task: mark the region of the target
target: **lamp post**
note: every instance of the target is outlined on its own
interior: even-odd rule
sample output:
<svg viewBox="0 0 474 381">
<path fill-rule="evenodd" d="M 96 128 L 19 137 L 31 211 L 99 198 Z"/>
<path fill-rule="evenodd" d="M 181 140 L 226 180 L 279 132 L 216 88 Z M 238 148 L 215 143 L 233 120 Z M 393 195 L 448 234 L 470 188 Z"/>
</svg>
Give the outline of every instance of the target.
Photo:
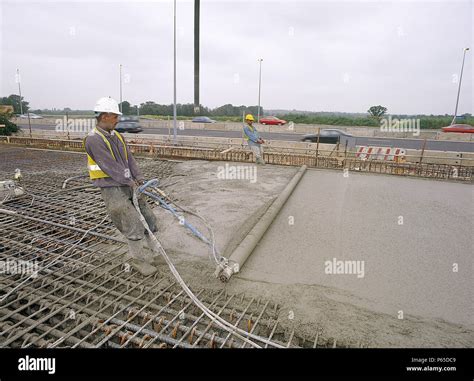
<svg viewBox="0 0 474 381">
<path fill-rule="evenodd" d="M 199 74 L 200 55 L 199 51 L 200 37 L 200 0 L 194 0 L 194 114 L 199 116 L 200 112 L 200 106 L 199 91 L 200 93 L 199 84 Z"/>
<path fill-rule="evenodd" d="M 459 101 L 461 85 L 463 72 L 464 65 L 466 53 L 469 49 L 469 47 L 465 47 L 464 50 L 462 64 L 460 75 L 460 77 L 458 87 L 457 98 L 456 103 L 454 116 L 452 121 L 451 124 L 452 125 L 454 124 L 457 116 L 458 105 Z"/>
<path fill-rule="evenodd" d="M 259 66 L 259 81 L 258 98 L 258 108 L 257 123 L 261 122 L 260 121 L 260 108 L 261 90 L 261 71 L 262 63 L 263 59 L 261 57 L 259 60 L 258 58 Z"/>
<path fill-rule="evenodd" d="M 17 69 L 17 78 L 19 93 L 20 101 L 20 114 L 23 115 L 22 101 L 21 96 L 21 89 L 20 72 L 18 68 Z"/>
<path fill-rule="evenodd" d="M 119 67 L 119 73 L 120 79 L 119 83 L 120 93 L 120 105 L 119 103 L 120 108 L 120 112 L 122 112 L 122 64 L 120 64 Z"/>
<path fill-rule="evenodd" d="M 21 86 L 20 81 L 21 83 L 20 72 L 18 68 L 17 69 L 17 76 L 19 91 L 19 96 L 20 110 L 20 114 L 23 115 L 22 100 L 21 90 Z M 28 121 L 29 127 L 30 138 L 32 137 L 32 133 L 30 115 L 29 110 L 27 110 Z"/>
<path fill-rule="evenodd" d="M 176 0 L 174 0 L 174 13 L 173 17 L 174 21 L 174 42 L 173 65 L 173 84 L 174 88 L 173 101 L 173 142 L 175 146 L 177 143 L 177 117 L 176 94 Z"/>
</svg>

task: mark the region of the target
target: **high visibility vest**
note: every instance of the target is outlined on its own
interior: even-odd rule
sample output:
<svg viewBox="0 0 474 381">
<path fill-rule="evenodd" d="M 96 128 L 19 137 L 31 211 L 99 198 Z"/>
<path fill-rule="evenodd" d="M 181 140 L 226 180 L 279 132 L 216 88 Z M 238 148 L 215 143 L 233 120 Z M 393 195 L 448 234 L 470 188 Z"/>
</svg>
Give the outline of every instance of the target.
<svg viewBox="0 0 474 381">
<path fill-rule="evenodd" d="M 95 179 L 104 178 L 111 177 L 105 173 L 87 152 L 88 168 L 90 179 Z M 99 135 L 107 146 L 114 160 L 118 160 L 116 159 L 109 141 L 100 131 L 94 128 L 93 132 Z M 111 133 L 118 135 L 117 136 L 122 143 L 125 154 L 126 159 L 128 162 L 128 155 L 127 151 L 126 144 L 123 138 L 116 130 Z M 83 141 L 83 146 L 85 150 L 85 144 L 87 137 Z"/>
<path fill-rule="evenodd" d="M 246 141 L 249 141 L 250 138 L 246 134 L 244 129 L 242 129 L 242 133 L 243 137 Z M 255 130 L 255 128 L 254 127 L 247 124 L 246 123 L 244 127 L 247 126 L 253 133 Z"/>
</svg>

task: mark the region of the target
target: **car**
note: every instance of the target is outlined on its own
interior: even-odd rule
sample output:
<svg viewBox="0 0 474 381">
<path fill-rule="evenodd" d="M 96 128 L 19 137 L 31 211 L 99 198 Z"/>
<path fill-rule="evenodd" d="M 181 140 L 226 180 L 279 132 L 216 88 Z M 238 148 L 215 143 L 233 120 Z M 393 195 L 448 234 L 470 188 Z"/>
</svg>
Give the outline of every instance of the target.
<svg viewBox="0 0 474 381">
<path fill-rule="evenodd" d="M 119 122 L 139 122 L 139 117 L 137 116 L 129 116 L 123 115 L 119 117 Z"/>
<path fill-rule="evenodd" d="M 320 131 L 319 138 L 319 143 L 331 144 L 335 144 L 341 141 L 348 140 L 354 136 L 341 130 L 335 129 L 324 129 Z M 303 136 L 301 140 L 304 142 L 318 142 L 318 134 L 308 134 Z"/>
<path fill-rule="evenodd" d="M 216 121 L 207 117 L 203 116 L 199 116 L 192 119 L 192 122 L 195 123 L 216 123 Z"/>
<path fill-rule="evenodd" d="M 115 130 L 119 132 L 120 133 L 138 133 L 143 131 L 143 130 L 138 122 L 134 121 L 119 121 L 115 127 Z"/>
<path fill-rule="evenodd" d="M 274 116 L 270 116 L 261 118 L 260 119 L 259 123 L 263 125 L 283 125 L 287 123 L 287 121 L 278 118 Z"/>
<path fill-rule="evenodd" d="M 466 124 L 455 124 L 445 127 L 443 127 L 442 130 L 444 132 L 465 133 L 474 133 L 474 126 Z"/>
<path fill-rule="evenodd" d="M 43 119 L 43 117 L 39 115 L 33 113 L 29 113 L 29 117 L 28 114 L 22 114 L 18 117 L 24 119 L 28 119 L 28 117 L 31 119 Z"/>
</svg>

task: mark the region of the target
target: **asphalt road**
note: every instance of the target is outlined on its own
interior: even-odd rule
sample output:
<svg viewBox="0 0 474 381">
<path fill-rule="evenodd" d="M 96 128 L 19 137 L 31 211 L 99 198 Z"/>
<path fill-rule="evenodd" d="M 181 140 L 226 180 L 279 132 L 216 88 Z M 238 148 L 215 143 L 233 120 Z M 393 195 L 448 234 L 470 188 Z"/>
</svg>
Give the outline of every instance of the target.
<svg viewBox="0 0 474 381">
<path fill-rule="evenodd" d="M 423 139 L 409 139 L 387 138 L 363 137 L 353 137 L 348 142 L 349 147 L 358 145 L 369 146 L 394 147 L 409 149 L 421 149 L 423 145 Z M 425 150 L 461 152 L 474 152 L 474 142 L 449 141 L 435 140 L 427 140 Z M 238 138 L 242 137 L 242 133 L 238 131 L 199 130 L 195 129 L 187 129 L 183 130 L 178 130 L 178 135 L 189 136 L 204 136 L 215 137 Z M 273 140 L 300 141 L 305 134 L 287 133 L 273 133 L 263 132 L 261 134 L 264 139 Z M 147 127 L 145 131 L 151 134 L 162 134 L 167 135 L 169 131 L 165 128 Z M 32 125 L 32 129 L 37 129 L 54 130 L 56 125 Z M 18 125 L 23 129 L 28 130 L 28 124 L 22 124 Z M 342 144 L 346 143 L 342 140 Z"/>
</svg>

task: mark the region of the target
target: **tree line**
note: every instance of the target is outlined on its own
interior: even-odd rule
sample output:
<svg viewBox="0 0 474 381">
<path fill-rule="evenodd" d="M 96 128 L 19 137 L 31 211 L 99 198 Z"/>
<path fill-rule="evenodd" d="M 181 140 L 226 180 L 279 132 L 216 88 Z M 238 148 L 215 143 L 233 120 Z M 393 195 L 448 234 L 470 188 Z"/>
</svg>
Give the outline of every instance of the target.
<svg viewBox="0 0 474 381">
<path fill-rule="evenodd" d="M 368 108 L 366 116 L 350 116 L 326 113 L 311 112 L 279 114 L 279 118 L 296 123 L 349 126 L 380 126 L 381 118 L 386 117 L 388 111 L 386 107 L 379 105 Z M 215 108 L 211 108 L 201 105 L 197 114 L 192 103 L 177 104 L 177 116 L 183 118 L 190 118 L 198 115 L 211 117 L 221 121 L 240 121 L 243 114 L 249 113 L 256 116 L 258 112 L 258 106 L 251 106 L 226 104 Z M 23 108 L 23 113 L 30 111 L 38 114 L 53 115 L 93 115 L 93 110 L 73 110 L 67 107 L 61 110 L 51 109 L 31 110 L 28 102 L 18 95 L 13 94 L 7 97 L 0 97 L 0 104 L 13 106 L 15 114 L 21 114 L 20 101 Z M 149 115 L 165 117 L 173 117 L 173 104 L 159 104 L 152 101 L 148 101 L 136 106 L 127 101 L 123 101 L 121 107 L 124 115 Z M 447 115 L 390 115 L 399 119 L 414 118 L 420 119 L 420 125 L 421 129 L 432 128 L 439 128 L 450 125 L 453 116 Z M 457 117 L 457 123 L 464 123 L 474 125 L 474 117 L 470 114 L 465 114 Z M 260 115 L 265 115 L 264 110 L 261 106 Z"/>
<path fill-rule="evenodd" d="M 207 116 L 211 117 L 218 116 L 241 116 L 244 113 L 258 114 L 258 106 L 247 106 L 243 105 L 239 106 L 228 104 L 214 108 L 211 108 L 201 105 L 198 112 L 195 113 L 194 104 L 190 103 L 185 104 L 177 104 L 176 109 L 178 116 L 183 116 L 192 117 L 197 115 L 202 116 Z M 152 101 L 148 101 L 139 105 L 132 106 L 127 100 L 121 103 L 122 109 L 122 113 L 130 115 L 150 115 L 173 116 L 173 105 L 158 104 Z M 263 115 L 263 106 L 260 109 L 260 114 Z"/>
</svg>

